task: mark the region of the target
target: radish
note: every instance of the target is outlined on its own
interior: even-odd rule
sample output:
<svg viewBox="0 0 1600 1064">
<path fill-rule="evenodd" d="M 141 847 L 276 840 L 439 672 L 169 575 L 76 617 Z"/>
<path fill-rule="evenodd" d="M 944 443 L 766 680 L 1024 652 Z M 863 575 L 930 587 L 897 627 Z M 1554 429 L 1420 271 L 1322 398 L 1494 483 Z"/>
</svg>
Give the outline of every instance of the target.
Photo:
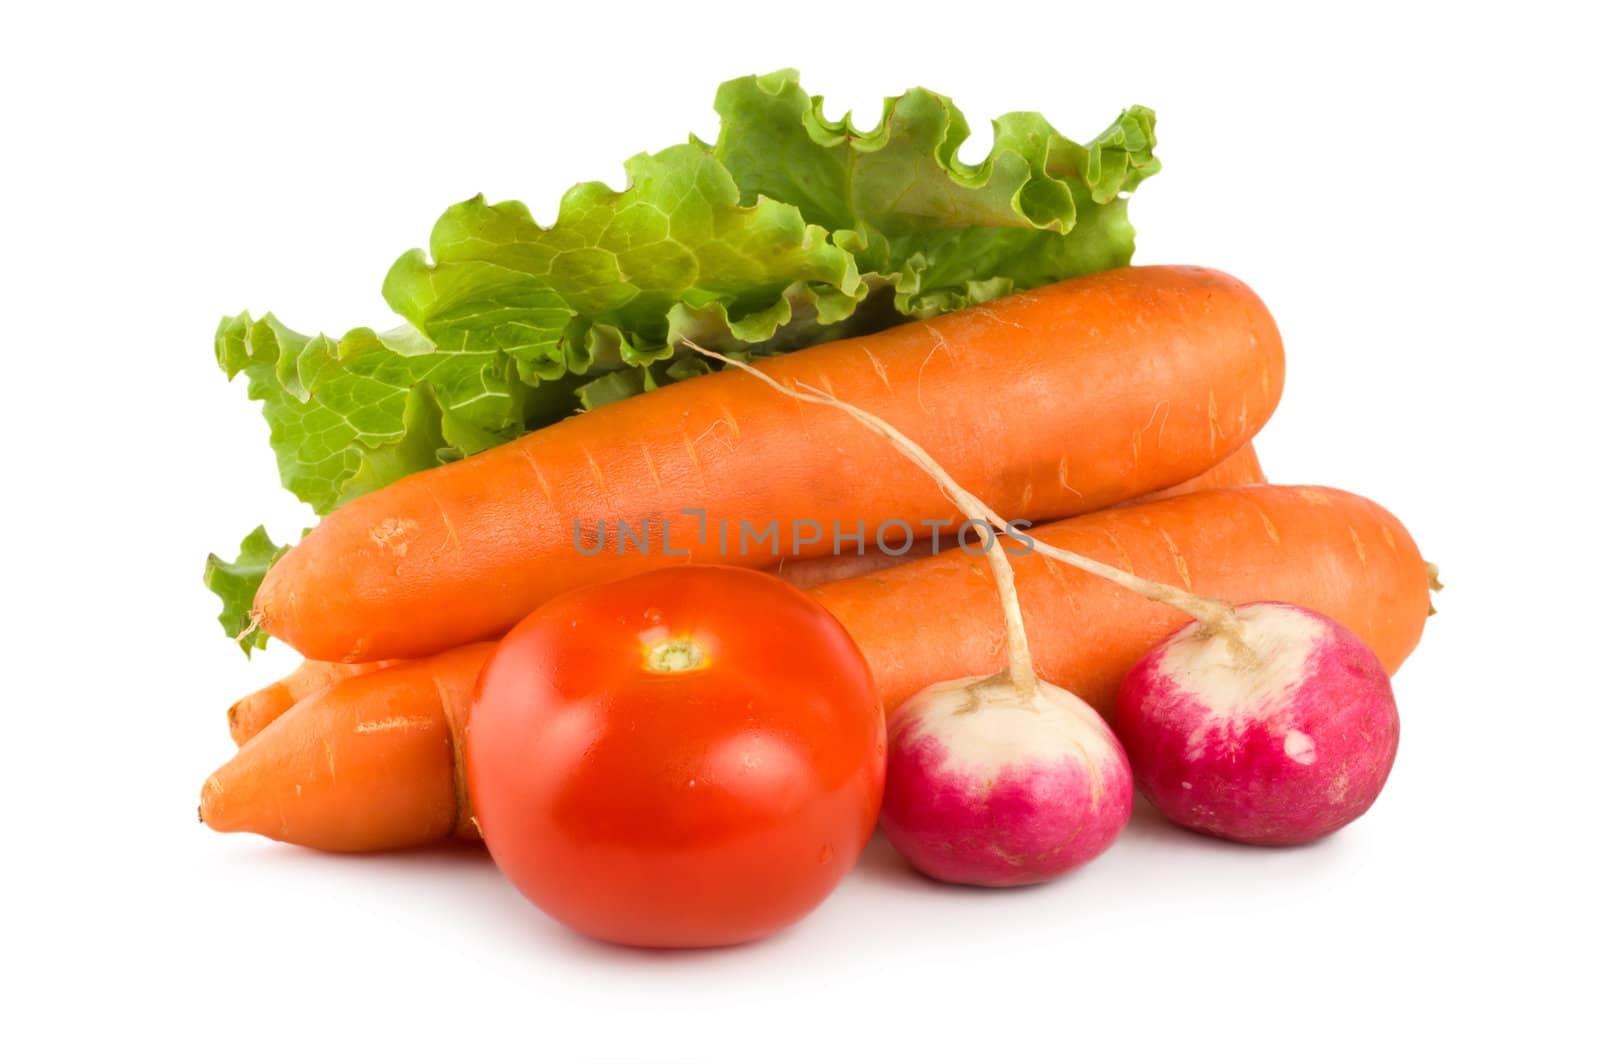
<svg viewBox="0 0 1600 1064">
<path fill-rule="evenodd" d="M 1399 719 L 1389 680 L 1376 655 L 1345 627 L 1318 612 L 1279 602 L 1238 606 L 1160 583 L 1026 536 L 951 479 L 924 450 L 885 421 L 804 384 L 789 389 L 754 368 L 716 354 L 798 399 L 840 408 L 891 442 L 936 481 L 968 519 L 1025 541 L 1031 549 L 1187 613 L 1195 619 L 1143 656 L 1123 680 L 1112 717 L 1120 747 L 1086 703 L 1034 676 L 1010 565 L 993 532 L 984 543 L 1006 614 L 1009 668 L 998 676 L 941 684 L 913 696 L 890 720 L 888 772 L 881 823 L 890 839 L 918 868 L 939 879 L 993 885 L 1036 882 L 1088 860 L 1108 846 L 1129 816 L 1120 769 L 1126 757 L 1139 789 L 1163 814 L 1184 827 L 1235 841 L 1267 845 L 1299 844 L 1327 835 L 1362 815 L 1376 801 L 1397 755 Z"/>
<path fill-rule="evenodd" d="M 1134 789 L 1129 761 L 1115 735 L 1095 710 L 1068 690 L 1042 681 L 1035 673 L 1015 589 L 1014 571 L 991 526 L 997 521 L 982 502 L 958 485 L 922 448 L 882 420 L 817 390 L 786 387 L 752 366 L 696 347 L 701 353 L 755 375 L 794 399 L 840 408 L 888 440 L 931 476 L 983 536 L 984 553 L 994 574 L 1006 621 L 1007 668 L 997 675 L 964 678 L 930 686 L 909 699 L 890 716 L 885 787 L 880 824 L 893 846 L 920 872 L 946 882 L 984 886 L 1010 886 L 1044 882 L 1092 859 L 1108 849 L 1130 819 Z"/>
<path fill-rule="evenodd" d="M 880 824 L 892 845 L 924 874 L 946 882 L 1009 887 L 1049 880 L 1096 857 L 1110 846 L 1131 817 L 1133 790 L 1129 761 L 1115 736 L 1091 707 L 1065 689 L 1039 681 L 1029 696 L 1005 675 L 937 684 L 913 696 L 890 718 L 886 780 Z"/>
<path fill-rule="evenodd" d="M 1242 842 L 1275 845 L 1302 843 L 1327 835 L 1357 818 L 1372 805 L 1386 781 L 1396 754 L 1400 725 L 1389 679 L 1376 655 L 1350 631 L 1320 613 L 1287 604 L 1256 603 L 1233 610 L 1233 632 L 1197 621 L 1179 630 L 1143 657 L 1130 672 L 1119 690 L 1113 720 L 1132 761 L 1139 790 L 1171 820 L 1194 830 Z"/>
<path fill-rule="evenodd" d="M 1239 607 L 1140 577 L 1073 552 L 1036 541 L 1037 552 L 1089 571 L 1196 618 L 1139 659 L 1120 686 L 1111 721 L 1130 759 L 1139 791 L 1170 820 L 1193 830 L 1236 841 L 1265 845 L 1286 845 L 1313 841 L 1350 823 L 1372 806 L 1389 775 L 1397 752 L 1399 718 L 1389 679 L 1376 654 L 1346 627 L 1318 612 L 1285 603 L 1250 603 Z"/>
</svg>

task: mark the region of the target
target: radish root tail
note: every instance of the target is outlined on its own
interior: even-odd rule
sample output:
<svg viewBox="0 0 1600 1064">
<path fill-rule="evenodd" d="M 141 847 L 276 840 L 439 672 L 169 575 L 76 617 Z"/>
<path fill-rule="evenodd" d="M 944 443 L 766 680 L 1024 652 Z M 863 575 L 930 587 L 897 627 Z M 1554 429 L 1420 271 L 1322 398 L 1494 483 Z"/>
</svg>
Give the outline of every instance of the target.
<svg viewBox="0 0 1600 1064">
<path fill-rule="evenodd" d="M 1236 659 L 1246 665 L 1257 664 L 1257 655 L 1242 638 L 1242 625 L 1232 605 L 1222 599 L 1199 595 L 1162 582 L 1149 580 L 1100 561 L 1039 541 L 1018 531 L 987 504 L 957 483 L 923 448 L 886 421 L 803 381 L 787 386 L 751 364 L 685 340 L 684 345 L 702 355 L 755 376 L 782 393 L 798 400 L 839 409 L 888 441 L 928 474 L 969 520 L 986 522 L 994 531 L 985 553 L 994 571 L 1007 618 L 1007 641 L 1013 679 L 1019 677 L 1019 664 L 1026 669 L 1030 693 L 1035 680 L 1016 595 L 1014 571 L 1003 549 L 997 549 L 999 533 L 1009 535 L 1043 555 L 1106 579 L 1149 600 L 1168 605 L 1196 619 L 1207 631 L 1224 637 Z"/>
<path fill-rule="evenodd" d="M 996 519 L 987 505 L 960 485 L 919 445 L 887 422 L 816 387 L 800 382 L 793 386 L 785 385 L 760 369 L 731 357 L 704 349 L 686 340 L 685 345 L 699 353 L 750 374 L 782 393 L 800 401 L 839 409 L 887 440 L 927 474 L 968 520 L 990 527 L 984 546 L 984 554 L 994 575 L 1005 618 L 1008 678 L 1025 704 L 1031 703 L 1037 692 L 1038 681 L 1026 635 L 1015 583 L 1015 573 L 1000 539 L 1001 532 L 994 527 Z"/>
</svg>

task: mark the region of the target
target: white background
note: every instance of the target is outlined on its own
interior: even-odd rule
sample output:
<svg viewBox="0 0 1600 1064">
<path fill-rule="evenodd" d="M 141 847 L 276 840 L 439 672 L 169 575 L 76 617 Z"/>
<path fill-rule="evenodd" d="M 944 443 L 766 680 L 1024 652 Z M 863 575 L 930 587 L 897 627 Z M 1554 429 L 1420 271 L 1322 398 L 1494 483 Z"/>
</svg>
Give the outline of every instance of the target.
<svg viewBox="0 0 1600 1064">
<path fill-rule="evenodd" d="M 3 325 L 5 757 L 4 1040 L 36 1057 L 145 1045 L 171 1059 L 299 1060 L 369 1049 L 374 1059 L 681 1061 L 956 1059 L 1381 1059 L 1390 1053 L 1568 1059 L 1594 1052 L 1595 955 L 1595 681 L 1596 85 L 1574 5 L 1276 5 L 1243 11 L 1206 4 L 827 4 L 572 4 L 567 15 L 443 2 L 348 13 L 331 3 L 213 7 L 27 5 L 3 16 Z M 203 830 L 192 814 L 201 778 L 230 753 L 223 707 L 293 664 L 281 648 L 249 664 L 218 635 L 200 563 L 264 517 L 281 538 L 305 519 L 277 482 L 260 417 L 211 362 L 216 318 L 247 306 L 315 331 L 389 322 L 378 285 L 393 257 L 424 240 L 439 210 L 474 193 L 524 200 L 547 222 L 562 189 L 583 178 L 619 181 L 624 156 L 716 130 L 711 94 L 724 77 L 796 65 L 836 115 L 920 82 L 953 96 L 977 124 L 1007 109 L 1040 109 L 1071 136 L 1090 137 L 1133 101 L 1157 108 L 1164 172 L 1135 195 L 1141 261 L 1213 264 L 1249 281 L 1275 311 L 1289 347 L 1289 389 L 1259 448 L 1274 480 L 1328 483 L 1367 493 L 1402 515 L 1449 584 L 1420 649 L 1397 678 L 1405 735 L 1391 785 L 1370 815 L 1324 845 L 1267 853 L 1187 836 L 1143 811 L 1108 856 L 1054 886 L 1004 893 L 953 890 L 918 880 L 879 842 L 834 898 L 791 932 L 751 948 L 677 956 L 588 945 L 543 918 L 473 851 L 340 859 Z"/>
</svg>

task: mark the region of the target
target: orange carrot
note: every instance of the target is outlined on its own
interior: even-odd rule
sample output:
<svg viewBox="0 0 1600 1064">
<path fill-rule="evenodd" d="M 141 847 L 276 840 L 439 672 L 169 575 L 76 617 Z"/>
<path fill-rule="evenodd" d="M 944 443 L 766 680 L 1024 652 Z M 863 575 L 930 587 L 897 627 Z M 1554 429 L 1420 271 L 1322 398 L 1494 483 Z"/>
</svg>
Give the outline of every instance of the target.
<svg viewBox="0 0 1600 1064">
<path fill-rule="evenodd" d="M 1038 539 L 1158 581 L 1232 602 L 1280 601 L 1312 608 L 1344 624 L 1373 649 L 1391 674 L 1414 648 L 1429 610 L 1429 575 L 1412 539 L 1392 515 L 1367 499 L 1335 489 L 1262 485 L 1205 492 L 1112 509 L 1029 530 Z M 886 707 L 892 708 L 939 678 L 996 673 L 1002 665 L 1002 612 L 985 560 L 956 551 L 813 590 L 857 640 L 871 665 Z M 1190 618 L 1078 569 L 1034 555 L 1013 558 L 1020 599 L 1039 675 L 1107 711 L 1122 677 L 1140 655 Z"/>
<path fill-rule="evenodd" d="M 859 552 L 783 560 L 769 571 L 802 589 L 809 589 L 833 581 L 847 579 L 884 569 L 935 553 L 931 539 L 917 539 L 901 550 L 902 538 L 887 542 L 893 553 L 874 544 L 863 544 Z M 1207 471 L 1172 487 L 1146 495 L 1126 505 L 1189 494 L 1198 491 L 1265 483 L 1265 477 L 1252 443 L 1248 443 Z M 941 549 L 953 549 L 946 536 Z"/>
<path fill-rule="evenodd" d="M 425 660 L 401 663 L 344 680 L 304 699 L 261 731 L 203 784 L 200 820 L 219 832 L 246 831 L 329 851 L 366 851 L 416 846 L 453 837 L 476 839 L 460 767 L 460 738 L 477 675 L 494 644 L 482 643 L 452 650 Z"/>
<path fill-rule="evenodd" d="M 1150 493 L 1135 501 L 1140 502 L 1170 498 L 1202 491 L 1268 483 L 1252 440 L 1217 464 L 1200 474 L 1171 487 Z"/>
<path fill-rule="evenodd" d="M 235 702 L 228 710 L 227 717 L 231 736 L 236 745 L 242 745 L 298 702 L 347 678 L 376 670 L 392 663 L 387 661 L 363 663 L 333 663 L 307 660 L 285 677 Z"/>
<path fill-rule="evenodd" d="M 243 830 L 326 849 L 373 850 L 472 834 L 454 755 L 462 709 L 487 644 L 353 678 L 301 703 L 249 743 L 205 785 L 202 818 L 220 830 Z M 1232 601 L 1282 600 L 1318 610 L 1351 628 L 1393 672 L 1415 647 L 1428 609 L 1428 573 L 1410 537 L 1395 518 L 1367 499 L 1331 489 L 1261 486 L 1207 492 L 1089 514 L 1032 530 L 1042 540 L 1133 571 Z M 956 551 L 816 588 L 814 593 L 844 624 L 864 651 L 889 707 L 936 681 L 999 670 L 1004 650 L 1002 612 L 985 559 Z M 1107 709 L 1124 672 L 1144 652 L 1189 618 L 1071 567 L 1030 555 L 1012 558 L 1038 674 Z"/>
<path fill-rule="evenodd" d="M 762 567 L 779 557 L 832 553 L 832 529 L 872 536 L 882 524 L 960 520 L 947 499 L 925 478 L 901 474 L 898 453 L 843 412 L 805 406 L 742 374 L 724 372 L 687 380 L 592 411 L 456 463 L 407 477 L 334 511 L 269 571 L 254 602 L 259 625 L 313 659 L 354 661 L 413 657 L 501 633 L 541 602 L 569 588 L 694 559 Z M 804 382 L 851 398 L 919 440 L 954 477 L 1010 517 L 1034 519 L 1097 510 L 1194 477 L 1249 440 L 1276 406 L 1282 387 L 1282 342 L 1267 310 L 1242 282 L 1196 267 L 1135 267 L 1089 275 L 869 336 L 833 342 L 764 362 L 764 368 L 785 383 Z M 636 533 L 648 521 L 651 550 L 620 550 L 619 519 Z M 768 538 L 739 550 L 742 529 Z M 662 520 L 673 519 L 670 542 L 663 543 Z M 735 542 L 724 545 L 717 532 L 726 526 Z M 704 526 L 684 511 L 703 511 Z"/>
</svg>

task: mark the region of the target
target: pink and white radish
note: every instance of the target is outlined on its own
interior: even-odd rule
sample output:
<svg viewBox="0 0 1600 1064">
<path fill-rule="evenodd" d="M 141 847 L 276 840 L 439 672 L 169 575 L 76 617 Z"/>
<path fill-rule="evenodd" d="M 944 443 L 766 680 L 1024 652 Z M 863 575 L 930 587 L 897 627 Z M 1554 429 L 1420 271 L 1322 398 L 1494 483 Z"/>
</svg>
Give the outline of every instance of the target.
<svg viewBox="0 0 1600 1064">
<path fill-rule="evenodd" d="M 1096 574 L 1196 618 L 1143 656 L 1123 679 L 1111 721 L 1129 757 L 1138 789 L 1170 820 L 1193 830 L 1251 844 L 1284 845 L 1311 841 L 1345 826 L 1372 806 L 1394 763 L 1400 722 L 1389 679 L 1375 653 L 1347 628 L 1315 611 L 1283 603 L 1251 603 L 1239 607 L 1150 580 L 1042 542 L 1034 542 L 1037 552 Z"/>
<path fill-rule="evenodd" d="M 1198 621 L 1182 628 L 1144 656 L 1124 678 L 1112 718 L 1133 764 L 1138 788 L 1170 819 L 1193 830 L 1247 843 L 1278 845 L 1308 842 L 1337 830 L 1363 814 L 1377 798 L 1395 761 L 1400 723 L 1388 676 L 1375 654 L 1350 631 L 1319 613 L 1285 603 L 1256 603 L 1235 609 L 1233 633 Z"/>
<path fill-rule="evenodd" d="M 840 408 L 888 440 L 934 479 L 963 514 L 985 531 L 984 547 L 1005 612 L 1008 667 L 997 675 L 964 678 L 934 685 L 913 696 L 890 714 L 885 791 L 879 823 L 892 844 L 920 872 L 946 882 L 985 886 L 1010 886 L 1044 882 L 1092 859 L 1108 849 L 1130 819 L 1133 796 L 1132 770 L 1117 738 L 1099 715 L 1077 695 L 1036 677 L 1009 560 L 986 521 L 997 522 L 983 503 L 958 485 L 920 446 L 877 417 L 821 392 L 786 387 L 757 369 L 709 351 L 701 352 L 757 376 L 794 399 Z"/>
<path fill-rule="evenodd" d="M 1110 846 L 1131 817 L 1133 791 L 1129 761 L 1112 732 L 1093 709 L 1065 689 L 1040 682 L 1028 697 L 1004 675 L 937 684 L 908 699 L 889 720 L 888 765 L 880 824 L 893 846 L 923 873 L 942 881 L 990 886 L 1009 886 L 1044 882 L 1096 857 Z"/>
<path fill-rule="evenodd" d="M 1274 845 L 1306 842 L 1334 832 L 1367 811 L 1383 788 L 1397 752 L 1399 720 L 1389 680 L 1375 654 L 1344 626 L 1314 611 L 1279 603 L 1230 604 L 1153 581 L 1026 536 L 951 479 L 921 447 L 878 418 L 819 391 L 788 389 L 748 366 L 724 358 L 796 398 L 841 408 L 889 440 L 937 481 L 965 516 L 1028 542 L 1032 549 L 1192 615 L 1196 619 L 1139 659 L 1120 688 L 1113 719 L 1140 791 L 1169 818 L 1185 827 L 1237 841 Z M 959 680 L 918 693 L 891 717 L 889 760 L 882 823 L 891 840 L 916 866 L 941 879 L 996 884 L 1044 879 L 1101 852 L 1121 828 L 1105 829 L 1106 822 L 1127 818 L 1119 768 L 1124 754 L 1081 700 L 1036 678 L 1028 651 L 1010 565 L 993 534 L 985 546 L 1007 617 L 1008 670 L 997 677 Z"/>
</svg>

